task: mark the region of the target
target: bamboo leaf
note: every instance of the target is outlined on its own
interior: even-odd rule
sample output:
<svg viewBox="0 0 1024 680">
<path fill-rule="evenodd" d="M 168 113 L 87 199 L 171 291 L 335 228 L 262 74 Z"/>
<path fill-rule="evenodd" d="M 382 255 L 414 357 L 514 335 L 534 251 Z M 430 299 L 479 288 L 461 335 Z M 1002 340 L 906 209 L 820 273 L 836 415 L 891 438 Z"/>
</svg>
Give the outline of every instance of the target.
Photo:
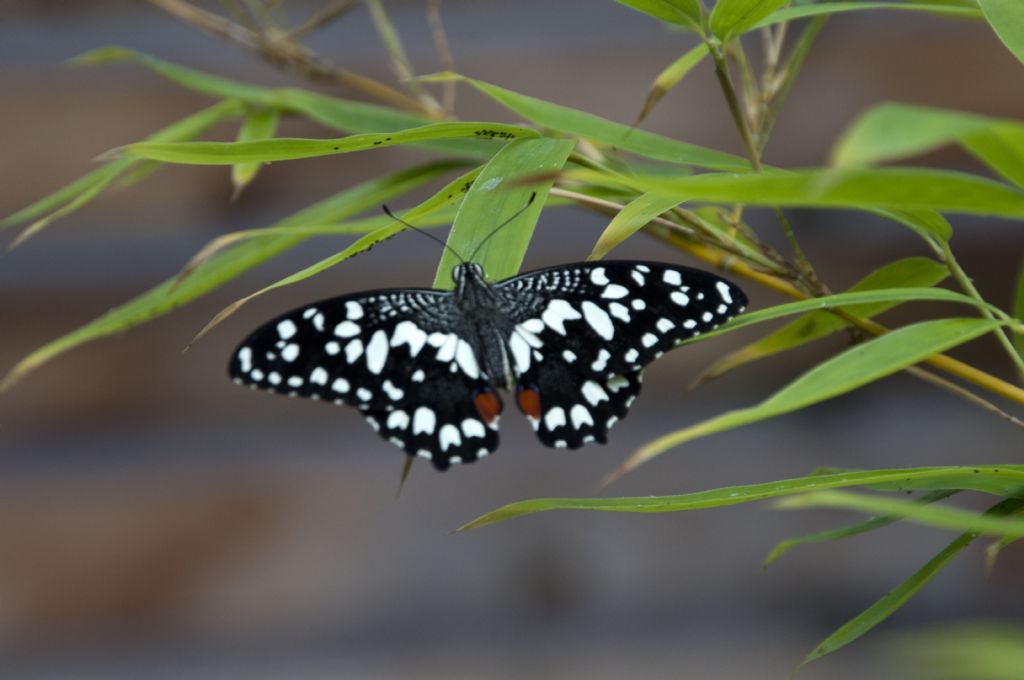
<svg viewBox="0 0 1024 680">
<path fill-rule="evenodd" d="M 718 0 L 713 9 L 710 16 L 710 27 L 713 34 L 724 42 L 737 37 L 756 25 L 763 19 L 789 2 L 791 0 Z"/>
<path fill-rule="evenodd" d="M 521 94 L 487 83 L 451 73 L 440 73 L 423 79 L 440 81 L 455 80 L 467 83 L 516 114 L 536 125 L 566 134 L 574 135 L 598 142 L 652 159 L 704 168 L 740 172 L 750 170 L 749 162 L 734 155 L 690 144 L 607 120 L 592 114 Z"/>
<path fill-rule="evenodd" d="M 635 10 L 667 23 L 688 28 L 701 33 L 701 13 L 699 0 L 615 0 L 621 4 L 627 6 Z"/>
<path fill-rule="evenodd" d="M 995 33 L 1004 44 L 1018 60 L 1024 63 L 1024 4 L 1016 0 L 977 0 L 978 4 Z"/>
<path fill-rule="evenodd" d="M 653 191 L 690 200 L 756 206 L 922 210 L 989 215 L 1010 218 L 1024 218 L 1024 191 L 995 181 L 963 173 L 919 168 L 855 168 L 851 169 L 810 169 L 788 172 L 774 171 L 755 174 L 710 173 L 674 178 L 650 175 L 616 176 L 585 169 L 567 171 L 565 177 L 605 185 L 616 184 L 641 192 Z"/>
<path fill-rule="evenodd" d="M 731 411 L 694 425 L 662 436 L 640 448 L 605 480 L 611 481 L 670 449 L 695 439 L 781 415 L 833 398 L 922 361 L 930 355 L 942 352 L 990 332 L 1000 326 L 1001 322 L 972 318 L 949 318 L 922 322 L 901 328 L 851 348 L 813 368 L 756 406 Z"/>
<path fill-rule="evenodd" d="M 1016 287 L 1013 301 L 1012 314 L 1017 320 L 1024 320 L 1024 261 L 1023 259 L 1017 276 Z M 1024 358 L 1024 334 L 1016 333 L 1012 337 L 1015 348 L 1020 355 Z M 1020 377 L 1024 381 L 1024 375 Z"/>
<path fill-rule="evenodd" d="M 656 217 L 676 206 L 680 202 L 677 196 L 668 198 L 654 193 L 646 193 L 634 199 L 617 214 L 603 231 L 593 249 L 588 259 L 593 260 L 602 259 L 612 250 Z"/>
<path fill-rule="evenodd" d="M 805 657 L 801 666 L 841 648 L 852 642 L 871 630 L 890 616 L 938 574 L 948 563 L 978 536 L 973 533 L 964 533 L 951 543 L 916 572 L 893 589 L 863 612 L 846 623 L 830 635 Z M 1015 511 L 1024 505 L 1022 499 L 1006 499 L 990 508 L 985 515 L 995 518 L 1002 517 Z"/>
<path fill-rule="evenodd" d="M 900 636 L 891 651 L 907 670 L 906 675 L 941 680 L 1020 680 L 1024 666 L 1024 631 L 1017 625 L 976 622 L 948 625 Z"/>
<path fill-rule="evenodd" d="M 774 11 L 756 24 L 758 28 L 809 17 L 867 10 L 897 10 L 924 11 L 953 18 L 972 19 L 979 19 L 983 16 L 976 6 L 966 6 L 952 5 L 939 2 L 829 2 L 824 4 L 797 5 Z"/>
<path fill-rule="evenodd" d="M 951 110 L 895 104 L 883 104 L 870 109 L 851 124 L 843 134 L 832 152 L 832 163 L 839 167 L 851 167 L 881 163 L 921 154 L 951 143 L 961 144 L 992 169 L 1019 186 L 1024 186 L 1024 122 L 992 118 Z"/>
<path fill-rule="evenodd" d="M 521 501 L 500 507 L 460 527 L 459 531 L 481 527 L 501 521 L 552 510 L 588 510 L 614 512 L 647 513 L 677 512 L 729 506 L 820 490 L 889 484 L 902 490 L 933 489 L 969 489 L 997 495 L 1019 494 L 1024 487 L 1024 465 L 970 467 L 960 466 L 833 472 L 762 483 L 727 487 L 679 495 L 608 498 L 549 498 Z"/>
<path fill-rule="evenodd" d="M 650 88 L 641 111 L 637 117 L 637 123 L 642 122 L 658 102 L 680 82 L 708 53 L 707 47 L 702 43 L 689 50 L 658 74 Z"/>
<path fill-rule="evenodd" d="M 797 347 L 832 334 L 849 326 L 848 322 L 836 315 L 825 311 L 816 311 L 791 322 L 761 339 L 718 360 L 701 374 L 696 382 L 701 383 L 717 378 L 727 372 L 744 365 Z M 931 259 L 922 257 L 912 257 L 890 263 L 873 272 L 850 288 L 848 292 L 853 292 L 895 288 L 899 286 L 916 287 L 935 286 L 950 274 L 945 266 Z M 898 305 L 900 301 L 893 300 L 851 306 L 841 308 L 845 313 L 859 319 L 871 318 Z"/>
<path fill-rule="evenodd" d="M 455 255 L 478 262 L 492 281 L 502 280 L 518 273 L 553 179 L 526 186 L 517 185 L 517 180 L 533 175 L 553 177 L 562 168 L 575 145 L 571 140 L 542 138 L 517 140 L 508 144 L 491 159 L 471 187 L 460 207 L 448 239 L 448 248 L 443 253 L 434 282 L 434 288 L 450 289 L 453 284 L 450 271 L 461 261 Z M 521 210 L 521 215 L 498 232 L 493 231 Z M 537 193 L 537 199 L 525 209 L 532 193 Z"/>
<path fill-rule="evenodd" d="M 0 391 L 7 389 L 31 371 L 57 356 L 84 343 L 134 327 L 167 313 L 213 290 L 252 268 L 306 240 L 308 235 L 300 232 L 293 235 L 276 233 L 265 238 L 254 238 L 221 253 L 207 261 L 190 276 L 176 285 L 176 278 L 171 278 L 81 327 L 35 350 L 11 369 L 0 384 Z M 359 184 L 304 209 L 277 223 L 273 227 L 326 223 L 340 221 L 406 192 L 460 165 L 451 161 L 424 165 Z"/>
<path fill-rule="evenodd" d="M 764 566 L 768 567 L 790 550 L 800 545 L 815 543 L 835 541 L 876 530 L 900 521 L 902 517 L 891 514 L 885 514 L 848 526 L 819 532 L 784 540 L 775 545 L 764 560 Z M 959 492 L 958 490 L 940 490 L 930 491 L 912 502 L 928 504 L 943 500 Z"/>
<path fill-rule="evenodd" d="M 479 139 L 483 143 L 521 138 L 536 138 L 538 134 L 529 128 L 491 123 L 448 122 L 431 124 L 415 128 L 387 133 L 369 133 L 331 139 L 280 138 L 245 142 L 187 142 L 168 144 L 144 143 L 130 144 L 114 151 L 118 156 L 132 158 L 147 158 L 166 162 L 213 165 L 291 160 L 345 153 L 434 140 L 458 139 Z"/>
<path fill-rule="evenodd" d="M 242 143 L 257 140 L 272 139 L 276 131 L 279 119 L 279 111 L 275 109 L 260 109 L 246 114 L 238 133 L 237 141 Z M 246 186 L 254 179 L 262 164 L 258 162 L 251 161 L 232 165 L 231 178 L 234 189 L 233 198 L 237 197 Z"/>
<path fill-rule="evenodd" d="M 892 515 L 910 522 L 941 529 L 979 534 L 1020 538 L 1024 537 L 1024 519 L 1009 517 L 994 517 L 969 510 L 934 504 L 928 505 L 890 498 L 846 491 L 826 490 L 810 492 L 778 501 L 776 507 L 783 509 L 797 509 L 830 508 L 851 510 L 876 515 Z"/>
</svg>

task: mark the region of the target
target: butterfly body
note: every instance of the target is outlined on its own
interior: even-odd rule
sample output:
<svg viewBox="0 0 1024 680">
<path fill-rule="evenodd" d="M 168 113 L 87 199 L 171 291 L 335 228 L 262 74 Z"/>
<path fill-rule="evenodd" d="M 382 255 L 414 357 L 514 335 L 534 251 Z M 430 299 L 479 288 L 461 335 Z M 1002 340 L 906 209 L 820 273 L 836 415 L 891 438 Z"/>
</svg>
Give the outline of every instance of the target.
<svg viewBox="0 0 1024 680">
<path fill-rule="evenodd" d="M 592 441 L 605 442 L 608 430 L 627 412 L 640 388 L 642 368 L 679 342 L 716 327 L 742 310 L 747 299 L 738 287 L 709 272 L 652 262 L 608 262 L 570 264 L 529 272 L 494 284 L 487 282 L 479 264 L 462 263 L 453 270 L 454 290 L 398 289 L 372 291 L 320 301 L 292 311 L 256 329 L 235 351 L 228 372 L 237 382 L 265 390 L 355 406 L 379 434 L 409 454 L 428 459 L 439 469 L 476 460 L 496 450 L 498 425 L 503 406 L 497 389 L 515 390 L 515 402 L 545 445 L 573 449 Z"/>
</svg>

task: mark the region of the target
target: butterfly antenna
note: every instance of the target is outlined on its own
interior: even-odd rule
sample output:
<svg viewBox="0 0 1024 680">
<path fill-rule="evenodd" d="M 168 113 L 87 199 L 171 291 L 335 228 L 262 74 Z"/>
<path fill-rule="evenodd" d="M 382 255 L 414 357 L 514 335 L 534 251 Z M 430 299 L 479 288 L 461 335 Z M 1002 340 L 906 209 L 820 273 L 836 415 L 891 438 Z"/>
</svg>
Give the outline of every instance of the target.
<svg viewBox="0 0 1024 680">
<path fill-rule="evenodd" d="M 414 225 L 395 215 L 385 203 L 382 207 L 383 212 L 396 221 L 430 239 L 435 241 L 451 252 L 462 263 L 466 262 L 457 251 L 441 239 L 429 232 Z"/>
<path fill-rule="evenodd" d="M 525 205 L 490 232 L 477 246 L 468 260 L 472 261 L 489 239 L 499 232 L 503 228 L 515 220 L 532 205 L 536 197 L 536 192 L 532 192 Z"/>
</svg>

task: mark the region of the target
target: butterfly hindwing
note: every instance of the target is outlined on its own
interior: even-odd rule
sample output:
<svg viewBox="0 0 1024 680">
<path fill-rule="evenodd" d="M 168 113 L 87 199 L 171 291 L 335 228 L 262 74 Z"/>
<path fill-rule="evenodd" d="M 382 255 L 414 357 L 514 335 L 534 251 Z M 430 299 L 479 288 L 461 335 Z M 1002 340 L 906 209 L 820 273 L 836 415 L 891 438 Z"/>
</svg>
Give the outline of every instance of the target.
<svg viewBox="0 0 1024 680">
<path fill-rule="evenodd" d="M 527 273 L 495 285 L 500 306 L 515 325 L 509 337 L 510 362 L 520 389 L 536 391 L 524 408 L 545 445 L 576 447 L 593 439 L 602 442 L 608 429 L 625 414 L 640 388 L 640 373 L 647 364 L 683 340 L 707 332 L 742 311 L 747 301 L 740 288 L 708 272 L 656 263 L 615 261 L 570 265 Z"/>
<path fill-rule="evenodd" d="M 359 409 L 370 425 L 385 439 L 412 455 L 429 459 L 441 470 L 453 463 L 471 462 L 496 450 L 498 442 L 497 429 L 500 406 L 468 343 L 453 331 L 454 306 L 451 293 L 428 290 L 408 289 L 379 291 L 319 301 L 292 311 L 261 326 L 240 344 L 232 358 L 228 373 L 239 383 L 280 393 L 350 405 Z M 496 406 L 482 412 L 475 402 L 479 394 L 493 394 Z"/>
</svg>

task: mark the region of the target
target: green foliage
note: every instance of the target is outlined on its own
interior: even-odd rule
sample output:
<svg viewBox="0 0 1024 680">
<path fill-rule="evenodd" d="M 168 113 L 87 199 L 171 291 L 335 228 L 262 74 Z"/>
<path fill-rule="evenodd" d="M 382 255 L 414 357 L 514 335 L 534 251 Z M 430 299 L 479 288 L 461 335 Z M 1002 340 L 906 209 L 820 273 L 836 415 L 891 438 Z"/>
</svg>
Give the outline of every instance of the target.
<svg viewBox="0 0 1024 680">
<path fill-rule="evenodd" d="M 772 168 L 762 157 L 776 119 L 826 20 L 856 11 L 905 11 L 949 19 L 986 21 L 1012 55 L 1024 63 L 1024 4 L 1018 0 L 926 0 L 790 3 L 786 0 L 718 0 L 709 10 L 698 0 L 618 0 L 680 35 L 679 58 L 656 75 L 638 121 L 697 68 L 713 68 L 746 157 L 643 130 L 449 71 L 419 79 L 382 2 L 371 0 L 370 15 L 398 83 L 394 86 L 342 73 L 339 82 L 352 85 L 377 103 L 328 96 L 301 87 L 273 88 L 234 81 L 119 47 L 101 47 L 74 60 L 79 67 L 131 62 L 178 86 L 214 99 L 213 104 L 133 144 L 108 152 L 101 167 L 0 221 L 0 229 L 29 223 L 14 245 L 129 180 L 138 181 L 166 163 L 228 165 L 236 193 L 254 181 L 262 164 L 405 145 L 432 154 L 436 160 L 347 187 L 277 223 L 230 234 L 208 244 L 175 276 L 29 354 L 9 371 L 1 387 L 8 388 L 36 367 L 86 342 L 133 328 L 187 304 L 314 236 L 351 235 L 356 239 L 330 255 L 231 304 L 202 329 L 206 332 L 256 295 L 307 279 L 382 243 L 406 228 L 402 223 L 362 213 L 430 186 L 429 197 L 400 214 L 419 228 L 454 223 L 447 241 L 453 251 L 481 262 L 493 280 L 518 272 L 542 210 L 569 202 L 610 216 L 608 225 L 590 247 L 592 259 L 600 259 L 641 231 L 662 241 L 669 259 L 678 250 L 796 300 L 746 314 L 700 340 L 792 315 L 802 316 L 762 335 L 708 369 L 706 380 L 846 330 L 855 343 L 814 366 L 754 406 L 738 407 L 699 423 L 677 423 L 627 458 L 609 480 L 685 442 L 808 407 L 907 369 L 1019 426 L 1020 422 L 988 399 L 1024 405 L 1022 387 L 942 354 L 953 347 L 994 336 L 1009 373 L 1024 380 L 1024 268 L 1006 294 L 1014 300 L 1005 310 L 983 299 L 953 254 L 950 215 L 967 214 L 1018 220 L 1024 217 L 1024 121 L 889 102 L 861 113 L 835 143 L 828 165 L 812 168 Z M 767 562 L 796 546 L 844 539 L 900 521 L 963 532 L 923 567 L 812 649 L 804 664 L 841 648 L 888 619 L 980 534 L 996 536 L 988 551 L 990 565 L 1001 549 L 1024 535 L 1024 468 L 1017 464 L 862 471 L 820 471 L 801 477 L 663 497 L 534 499 L 497 508 L 462 528 L 477 528 L 515 517 L 557 509 L 640 512 L 697 510 L 786 497 L 777 508 L 843 508 L 872 516 L 866 521 L 781 542 Z M 931 258 L 894 252 L 847 291 L 833 296 L 802 250 L 781 209 L 837 208 L 880 216 L 918 235 Z M 443 108 L 429 88 L 467 85 L 500 105 L 508 120 L 461 122 Z M 911 165 L 878 167 L 955 143 L 980 162 L 979 172 L 949 171 Z M 890 330 L 873 319 L 895 306 L 930 302 L 956 303 L 956 310 Z M 769 208 L 792 247 L 790 257 L 766 246 L 745 215 L 758 208 Z M 325 127 L 333 135 L 308 140 L 277 137 L 278 122 L 287 117 L 301 117 Z M 1000 498 L 985 514 L 941 503 L 965 490 Z M 202 141 L 210 127 L 232 120 L 238 124 L 234 142 Z M 751 32 L 762 35 L 766 55 L 760 72 L 746 53 Z M 455 256 L 448 250 L 440 256 L 434 286 L 448 287 Z M 895 500 L 893 493 L 923 491 L 914 501 Z M 963 647 L 961 658 L 976 658 L 983 646 Z M 278 31 L 268 49 L 293 35 Z M 292 43 L 291 60 L 309 55 Z M 495 226 L 510 220 L 508 227 L 486 241 Z M 1006 74 L 1009 87 L 1019 82 L 1020 73 Z M 836 491 L 856 487 L 872 493 Z"/>
</svg>

